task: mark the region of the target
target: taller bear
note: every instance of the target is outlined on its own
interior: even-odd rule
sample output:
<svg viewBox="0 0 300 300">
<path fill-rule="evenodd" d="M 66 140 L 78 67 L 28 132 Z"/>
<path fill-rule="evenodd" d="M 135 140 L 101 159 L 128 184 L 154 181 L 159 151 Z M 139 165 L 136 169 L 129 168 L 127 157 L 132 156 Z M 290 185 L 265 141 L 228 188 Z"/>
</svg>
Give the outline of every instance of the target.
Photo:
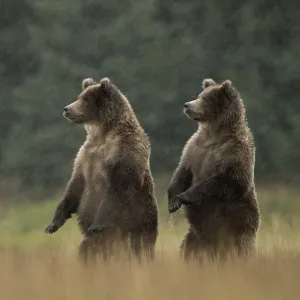
<svg viewBox="0 0 300 300">
<path fill-rule="evenodd" d="M 65 195 L 56 210 L 51 224 L 45 229 L 45 233 L 54 233 L 61 227 L 72 214 L 77 214 L 79 225 L 84 237 L 79 249 L 81 256 L 86 260 L 100 252 L 106 260 L 113 249 L 128 249 L 135 254 L 138 259 L 144 256 L 153 260 L 158 232 L 158 212 L 157 203 L 154 193 L 154 185 L 150 167 L 150 142 L 128 101 L 118 88 L 106 77 L 98 83 L 89 78 L 82 81 L 82 93 L 78 96 L 77 100 L 64 108 L 64 115 L 67 119 L 76 124 L 83 124 L 87 132 L 87 136 L 76 157 L 72 174 L 66 188 Z"/>
<path fill-rule="evenodd" d="M 202 86 L 203 90 L 196 100 L 184 104 L 184 112 L 191 119 L 197 121 L 199 125 L 198 129 L 185 145 L 179 164 L 173 175 L 168 191 L 169 210 L 171 214 L 183 205 L 189 225 L 189 229 L 181 245 L 182 254 L 187 261 L 194 257 L 225 258 L 230 254 L 247 255 L 255 248 L 257 232 L 260 225 L 260 213 L 257 200 L 254 180 L 255 148 L 253 137 L 247 123 L 243 102 L 238 92 L 228 79 L 220 85 L 211 79 L 204 79 Z"/>
</svg>

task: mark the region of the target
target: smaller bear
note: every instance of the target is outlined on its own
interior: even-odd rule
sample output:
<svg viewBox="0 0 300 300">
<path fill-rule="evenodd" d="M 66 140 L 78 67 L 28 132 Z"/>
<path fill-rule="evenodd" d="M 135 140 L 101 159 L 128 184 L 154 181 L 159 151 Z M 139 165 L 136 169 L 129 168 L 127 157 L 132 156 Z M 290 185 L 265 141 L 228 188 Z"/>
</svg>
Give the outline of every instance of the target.
<svg viewBox="0 0 300 300">
<path fill-rule="evenodd" d="M 79 251 L 85 262 L 89 257 L 94 258 L 98 251 L 105 260 L 112 254 L 112 245 L 116 245 L 115 250 L 123 249 L 132 253 L 139 259 L 145 254 L 146 258 L 153 259 L 158 232 L 158 210 L 157 203 L 154 193 L 154 184 L 150 168 L 150 142 L 128 101 L 118 88 L 107 78 L 103 78 L 98 84 L 91 77 L 82 81 L 82 93 L 78 96 L 77 100 L 64 108 L 64 115 L 67 119 L 76 124 L 83 124 L 87 132 L 87 136 L 75 159 L 72 175 L 68 183 L 64 197 L 56 209 L 52 222 L 45 230 L 46 233 L 54 233 L 61 227 L 72 214 L 77 214 L 80 228 L 84 236 Z"/>
<path fill-rule="evenodd" d="M 229 254 L 244 257 L 255 249 L 257 232 L 260 225 L 260 212 L 257 200 L 254 180 L 255 148 L 253 136 L 247 122 L 243 102 L 238 92 L 234 87 L 231 81 L 227 80 L 220 84 L 211 79 L 205 79 L 202 84 L 203 90 L 195 100 L 184 104 L 184 113 L 191 119 L 197 121 L 199 125 L 198 129 L 185 145 L 179 164 L 174 173 L 168 191 L 168 197 L 169 213 L 177 211 L 183 205 L 185 210 L 185 214 L 189 224 L 189 230 L 181 245 L 181 253 L 186 261 L 192 258 L 201 258 L 205 256 L 212 259 L 217 258 L 221 259 L 226 258 Z"/>
</svg>

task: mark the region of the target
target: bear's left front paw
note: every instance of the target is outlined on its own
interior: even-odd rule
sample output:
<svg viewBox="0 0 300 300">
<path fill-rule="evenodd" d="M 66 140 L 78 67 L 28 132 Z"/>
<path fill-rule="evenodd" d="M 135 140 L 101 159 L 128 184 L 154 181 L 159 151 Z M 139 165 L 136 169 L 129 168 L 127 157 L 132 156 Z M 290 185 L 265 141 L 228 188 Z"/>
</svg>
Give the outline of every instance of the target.
<svg viewBox="0 0 300 300">
<path fill-rule="evenodd" d="M 104 224 L 102 225 L 91 225 L 88 229 L 88 231 L 89 233 L 98 234 L 102 233 L 104 230 L 110 227 L 110 225 L 106 225 Z"/>
<path fill-rule="evenodd" d="M 173 213 L 177 211 L 182 205 L 181 199 L 177 196 L 175 196 L 175 197 L 169 200 L 168 209 L 169 209 L 169 213 Z"/>
</svg>

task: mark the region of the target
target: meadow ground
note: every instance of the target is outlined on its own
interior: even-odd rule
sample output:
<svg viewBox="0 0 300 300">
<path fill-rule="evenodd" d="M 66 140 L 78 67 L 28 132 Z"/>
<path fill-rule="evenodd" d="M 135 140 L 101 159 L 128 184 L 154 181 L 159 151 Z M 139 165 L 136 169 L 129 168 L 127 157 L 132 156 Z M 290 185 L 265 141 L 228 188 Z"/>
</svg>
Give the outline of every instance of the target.
<svg viewBox="0 0 300 300">
<path fill-rule="evenodd" d="M 21 299 L 27 300 L 96 299 L 110 300 L 119 299 L 125 300 L 176 299 L 211 299 L 250 300 L 270 299 L 274 300 L 285 299 L 291 300 L 300 298 L 300 193 L 282 188 L 260 189 L 258 193 L 262 212 L 262 224 L 258 237 L 258 255 L 246 262 L 230 262 L 224 266 L 207 263 L 201 266 L 184 264 L 178 257 L 178 248 L 186 228 L 186 224 L 178 214 L 170 218 L 166 212 L 165 204 L 160 207 L 160 234 L 157 245 L 157 258 L 155 264 L 145 265 L 116 261 L 107 266 L 100 263 L 90 268 L 82 268 L 77 259 L 77 247 L 80 240 L 80 236 L 75 220 L 70 220 L 56 235 L 48 236 L 43 234 L 43 230 L 50 221 L 57 201 L 44 202 L 40 204 L 25 204 L 21 206 L 3 207 L 0 211 L 0 300 Z"/>
</svg>

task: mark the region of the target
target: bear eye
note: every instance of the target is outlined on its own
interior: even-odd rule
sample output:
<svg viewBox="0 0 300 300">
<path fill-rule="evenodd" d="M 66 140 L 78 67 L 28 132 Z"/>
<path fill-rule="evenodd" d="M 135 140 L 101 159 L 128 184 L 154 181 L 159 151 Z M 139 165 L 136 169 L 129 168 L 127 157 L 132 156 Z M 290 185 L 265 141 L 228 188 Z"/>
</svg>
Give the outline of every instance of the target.
<svg viewBox="0 0 300 300">
<path fill-rule="evenodd" d="M 84 102 L 88 102 L 92 101 L 93 98 L 91 94 L 89 93 L 86 94 L 86 96 L 85 94 L 83 98 Z"/>
</svg>

